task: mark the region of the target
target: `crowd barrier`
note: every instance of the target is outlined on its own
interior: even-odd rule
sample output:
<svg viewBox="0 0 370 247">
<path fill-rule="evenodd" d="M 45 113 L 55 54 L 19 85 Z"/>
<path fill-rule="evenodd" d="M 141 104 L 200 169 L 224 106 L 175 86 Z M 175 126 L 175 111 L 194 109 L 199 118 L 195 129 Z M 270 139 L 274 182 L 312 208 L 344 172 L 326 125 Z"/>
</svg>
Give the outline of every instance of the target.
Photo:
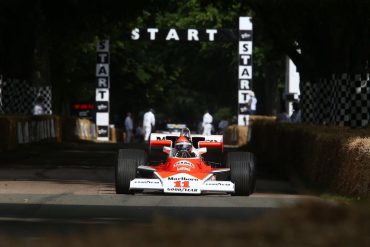
<svg viewBox="0 0 370 247">
<path fill-rule="evenodd" d="M 30 117 L 24 116 L 0 116 L 0 149 L 5 149 L 5 150 L 14 148 L 20 144 L 25 144 L 37 142 L 45 140 L 53 139 L 60 142 L 61 132 L 60 117 L 54 116 L 34 116 Z"/>
<path fill-rule="evenodd" d="M 112 125 L 110 128 L 110 141 L 114 143 L 123 143 L 125 140 L 125 133 L 122 129 L 118 128 L 116 128 Z"/>
<path fill-rule="evenodd" d="M 74 117 L 63 117 L 50 115 L 46 116 L 5 115 L 6 116 L 0 116 L 0 150 L 10 150 L 16 148 L 18 145 L 34 143 L 42 141 L 55 141 L 53 142 L 67 141 L 82 140 L 95 141 L 97 136 L 96 125 L 91 121 L 87 119 L 82 119 Z"/>
<path fill-rule="evenodd" d="M 46 116 L 5 115 L 0 117 L 0 150 L 10 150 L 15 148 L 19 145 L 39 142 L 44 140 L 57 142 L 64 141 L 75 141 L 79 140 L 92 141 L 97 141 L 97 130 L 96 125 L 92 120 L 74 117 Z M 116 143 L 119 142 L 124 142 L 125 134 L 121 129 L 116 128 L 112 125 L 110 128 L 110 142 Z"/>
<path fill-rule="evenodd" d="M 18 145 L 34 143 L 42 141 L 53 141 L 57 142 L 64 141 L 74 141 L 78 140 L 93 141 L 97 141 L 97 130 L 96 125 L 92 120 L 74 117 L 63 117 L 51 115 L 45 116 L 8 115 L 7 115 L 0 116 L 0 150 L 10 150 L 16 148 Z M 125 134 L 122 129 L 116 128 L 112 125 L 110 128 L 110 142 L 116 143 L 119 142 L 124 142 Z"/>
<path fill-rule="evenodd" d="M 63 117 L 62 119 L 61 117 L 62 125 L 62 140 L 65 141 L 83 140 L 90 141 L 95 141 L 97 137 L 97 132 L 95 123 L 88 119 L 83 119 L 75 117 Z"/>
</svg>

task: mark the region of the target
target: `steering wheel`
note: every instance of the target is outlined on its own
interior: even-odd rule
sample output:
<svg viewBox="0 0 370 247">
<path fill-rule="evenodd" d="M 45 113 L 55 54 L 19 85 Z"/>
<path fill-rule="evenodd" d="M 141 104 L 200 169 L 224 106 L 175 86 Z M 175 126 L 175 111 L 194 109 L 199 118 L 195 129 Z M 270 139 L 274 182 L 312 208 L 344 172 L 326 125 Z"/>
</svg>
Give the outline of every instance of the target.
<svg viewBox="0 0 370 247">
<path fill-rule="evenodd" d="M 191 158 L 191 156 L 190 152 L 189 152 L 185 150 L 181 150 L 177 152 L 175 156 L 181 158 Z"/>
</svg>

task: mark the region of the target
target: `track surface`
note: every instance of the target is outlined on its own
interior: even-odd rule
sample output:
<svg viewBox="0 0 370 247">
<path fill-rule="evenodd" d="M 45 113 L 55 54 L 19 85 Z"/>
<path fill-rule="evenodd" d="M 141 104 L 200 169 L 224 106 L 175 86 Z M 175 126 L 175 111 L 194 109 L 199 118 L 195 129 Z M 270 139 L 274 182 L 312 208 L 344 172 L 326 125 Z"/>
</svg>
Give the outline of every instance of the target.
<svg viewBox="0 0 370 247">
<path fill-rule="evenodd" d="M 265 171 L 259 171 L 257 182 L 257 191 L 251 197 L 236 197 L 224 194 L 213 194 L 198 196 L 192 196 L 164 195 L 152 192 L 146 192 L 134 195 L 116 195 L 114 187 L 114 166 L 118 148 L 127 148 L 127 146 L 113 145 L 83 144 L 70 144 L 61 146 L 45 146 L 29 147 L 21 151 L 10 153 L 0 153 L 0 226 L 7 226 L 5 231 L 11 234 L 32 234 L 46 230 L 59 231 L 75 231 L 91 225 L 134 224 L 132 223 L 146 224 L 152 222 L 157 216 L 163 216 L 178 220 L 194 220 L 199 219 L 225 221 L 249 220 L 254 219 L 272 210 L 316 198 L 299 194 L 289 180 L 275 176 Z"/>
</svg>

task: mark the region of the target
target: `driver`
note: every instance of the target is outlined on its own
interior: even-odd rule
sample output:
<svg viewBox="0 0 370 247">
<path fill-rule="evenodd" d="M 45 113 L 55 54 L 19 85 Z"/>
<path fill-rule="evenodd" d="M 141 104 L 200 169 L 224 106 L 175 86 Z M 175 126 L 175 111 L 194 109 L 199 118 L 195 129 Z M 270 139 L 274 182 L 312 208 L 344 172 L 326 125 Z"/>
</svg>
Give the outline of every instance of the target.
<svg viewBox="0 0 370 247">
<path fill-rule="evenodd" d="M 188 158 L 195 157 L 195 155 L 192 151 L 193 147 L 192 144 L 189 139 L 185 135 L 181 135 L 176 141 L 175 146 L 175 157 Z"/>
<path fill-rule="evenodd" d="M 190 130 L 187 128 L 183 128 L 181 131 L 180 136 L 184 136 L 191 142 L 192 141 L 190 133 Z"/>
</svg>

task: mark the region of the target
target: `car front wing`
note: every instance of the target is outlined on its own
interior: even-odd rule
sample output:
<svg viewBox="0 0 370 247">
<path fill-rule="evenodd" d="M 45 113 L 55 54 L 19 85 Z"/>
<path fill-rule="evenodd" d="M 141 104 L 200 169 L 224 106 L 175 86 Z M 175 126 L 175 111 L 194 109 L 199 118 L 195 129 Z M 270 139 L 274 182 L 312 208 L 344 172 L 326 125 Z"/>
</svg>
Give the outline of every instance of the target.
<svg viewBox="0 0 370 247">
<path fill-rule="evenodd" d="M 206 180 L 208 181 L 192 179 L 184 176 L 185 177 L 177 177 L 173 178 L 171 177 L 164 179 L 154 179 L 136 178 L 130 182 L 130 190 L 142 189 L 147 190 L 159 190 L 165 193 L 171 193 L 194 194 L 200 194 L 203 192 L 222 192 L 233 193 L 235 190 L 235 185 L 230 181 L 226 181 Z"/>
</svg>

